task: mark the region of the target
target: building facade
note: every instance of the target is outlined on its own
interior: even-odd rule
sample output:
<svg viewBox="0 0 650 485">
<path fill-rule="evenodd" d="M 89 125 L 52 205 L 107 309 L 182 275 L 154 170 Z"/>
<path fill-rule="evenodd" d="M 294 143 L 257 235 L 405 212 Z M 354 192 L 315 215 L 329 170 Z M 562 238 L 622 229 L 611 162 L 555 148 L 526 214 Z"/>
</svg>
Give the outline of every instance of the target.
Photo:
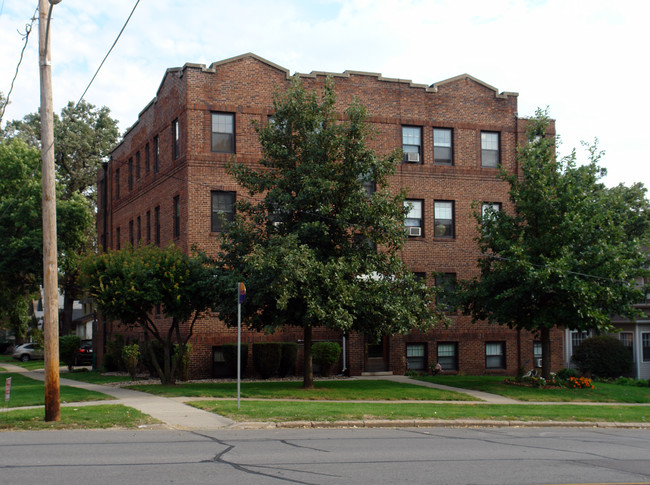
<svg viewBox="0 0 650 485">
<path fill-rule="evenodd" d="M 262 154 L 253 123 L 265 124 L 272 114 L 273 92 L 286 88 L 292 80 L 289 71 L 255 55 L 247 54 L 205 66 L 191 64 L 167 70 L 155 98 L 145 107 L 99 175 L 98 235 L 104 249 L 119 249 L 127 243 L 174 244 L 186 251 L 193 246 L 216 255 L 222 215 L 231 215 L 240 188 L 224 169 L 230 160 L 255 165 Z M 370 145 L 381 156 L 401 147 L 405 156 L 391 181 L 391 191 L 406 189 L 410 211 L 404 223 L 409 236 L 400 256 L 413 271 L 425 275 L 428 284 L 446 285 L 477 275 L 476 221 L 471 216 L 478 206 L 510 211 L 508 185 L 498 177 L 499 164 L 512 173 L 517 172 L 516 147 L 525 140 L 526 120 L 517 115 L 517 93 L 502 92 L 467 74 L 428 86 L 371 73 L 347 71 L 341 74 L 316 72 L 299 75 L 307 89 L 321 89 L 328 75 L 333 78 L 340 114 L 355 98 L 366 107 L 375 135 Z M 520 366 L 534 367 L 539 347 L 532 334 L 484 323 L 472 323 L 468 317 L 451 313 L 451 327 L 370 341 L 363 335 L 317 330 L 313 339 L 335 340 L 345 345 L 341 369 L 354 375 L 366 372 L 404 373 L 407 369 L 425 371 L 440 361 L 444 371 L 472 374 L 514 374 Z M 214 314 L 200 320 L 192 339 L 191 374 L 202 378 L 214 374 L 221 344 L 235 342 L 237 331 L 224 326 Z M 288 328 L 271 336 L 245 331 L 242 340 L 249 343 L 266 340 L 302 342 L 300 329 Z M 552 368 L 559 368 L 564 362 L 563 332 L 552 332 Z M 117 322 L 105 322 L 101 332 L 105 340 L 115 333 L 126 333 Z"/>
</svg>

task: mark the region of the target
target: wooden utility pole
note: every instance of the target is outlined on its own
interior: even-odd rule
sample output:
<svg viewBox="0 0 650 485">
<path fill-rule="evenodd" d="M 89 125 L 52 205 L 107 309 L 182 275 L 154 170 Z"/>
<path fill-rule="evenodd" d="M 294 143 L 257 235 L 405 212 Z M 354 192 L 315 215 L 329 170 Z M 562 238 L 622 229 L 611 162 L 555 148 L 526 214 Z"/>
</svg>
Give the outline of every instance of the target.
<svg viewBox="0 0 650 485">
<path fill-rule="evenodd" d="M 39 51 L 41 106 L 40 114 L 41 118 L 42 182 L 43 244 L 44 327 L 45 353 L 45 421 L 60 421 L 60 416 L 58 300 L 57 240 L 54 151 L 52 88 L 49 30 L 49 24 L 52 6 L 61 0 L 39 0 Z"/>
</svg>

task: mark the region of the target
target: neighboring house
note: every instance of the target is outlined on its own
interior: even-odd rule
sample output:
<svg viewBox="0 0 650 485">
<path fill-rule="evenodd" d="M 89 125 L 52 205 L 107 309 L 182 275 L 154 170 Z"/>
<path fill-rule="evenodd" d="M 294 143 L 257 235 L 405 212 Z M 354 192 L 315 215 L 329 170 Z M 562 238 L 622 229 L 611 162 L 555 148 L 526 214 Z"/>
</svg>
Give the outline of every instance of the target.
<svg viewBox="0 0 650 485">
<path fill-rule="evenodd" d="M 634 377 L 641 379 L 650 379 L 650 295 L 647 295 L 645 302 L 634 305 L 642 312 L 642 316 L 634 320 L 627 319 L 620 316 L 616 316 L 612 319 L 612 323 L 618 331 L 614 334 L 628 349 L 632 356 L 634 364 L 631 372 Z M 588 332 L 567 331 L 565 333 L 567 344 L 565 348 L 565 361 L 567 366 L 572 366 L 571 359 L 574 349 L 587 337 L 592 334 Z"/>
<path fill-rule="evenodd" d="M 82 339 L 92 339 L 92 332 L 95 314 L 93 304 L 91 300 L 83 301 L 75 300 L 73 303 L 73 325 L 75 330 L 75 334 Z M 43 296 L 43 287 L 40 288 L 41 297 L 33 302 L 34 315 L 38 322 L 38 327 L 42 330 L 44 317 Z M 58 296 L 59 320 L 59 327 L 61 324 L 61 313 L 64 307 L 64 295 L 59 291 Z"/>
<path fill-rule="evenodd" d="M 205 66 L 193 64 L 167 70 L 155 97 L 143 110 L 98 176 L 98 236 L 103 249 L 120 249 L 127 244 L 174 244 L 186 251 L 193 246 L 216 255 L 222 215 L 231 218 L 240 189 L 223 167 L 234 158 L 238 162 L 255 165 L 262 154 L 252 122 L 268 124 L 274 91 L 285 89 L 292 79 L 288 70 L 250 53 Z M 334 80 L 340 114 L 355 97 L 366 107 L 375 136 L 370 146 L 383 156 L 401 147 L 405 158 L 390 181 L 392 190 L 406 189 L 410 210 L 404 224 L 409 237 L 400 256 L 414 272 L 424 275 L 428 284 L 452 286 L 456 279 L 467 279 L 477 274 L 477 249 L 473 202 L 509 211 L 508 184 L 498 179 L 498 165 L 511 172 L 517 172 L 516 147 L 525 140 L 526 120 L 518 117 L 516 93 L 503 92 L 467 74 L 430 85 L 415 84 L 408 80 L 385 78 L 379 74 L 348 71 L 338 74 L 314 72 L 300 76 L 306 88 L 320 89 L 328 75 Z M 514 374 L 521 365 L 532 368 L 538 347 L 532 334 L 485 323 L 472 324 L 469 317 L 453 314 L 451 327 L 403 336 L 388 336 L 377 342 L 356 333 L 344 337 L 339 331 L 315 330 L 314 339 L 333 339 L 345 344 L 343 366 L 353 375 L 369 372 L 403 373 L 406 369 L 426 370 L 439 361 L 446 372 L 460 371 L 471 374 Z M 221 345 L 236 341 L 236 331 L 225 326 L 213 315 L 196 325 L 192 345 L 191 373 L 197 377 L 209 377 L 221 357 Z M 301 329 L 287 328 L 270 336 L 254 332 L 243 332 L 244 343 L 265 340 L 301 342 Z M 552 332 L 552 367 L 559 368 L 564 362 L 562 331 Z M 129 333 L 117 322 L 104 322 L 101 331 L 104 336 Z M 140 338 L 132 332 L 128 338 Z"/>
</svg>

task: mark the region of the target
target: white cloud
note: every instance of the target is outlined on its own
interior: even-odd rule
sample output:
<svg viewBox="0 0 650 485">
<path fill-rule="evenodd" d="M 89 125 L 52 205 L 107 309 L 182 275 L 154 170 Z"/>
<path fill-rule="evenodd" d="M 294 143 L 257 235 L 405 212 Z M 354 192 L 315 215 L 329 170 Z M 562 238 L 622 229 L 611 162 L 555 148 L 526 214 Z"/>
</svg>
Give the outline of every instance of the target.
<svg viewBox="0 0 650 485">
<path fill-rule="evenodd" d="M 617 3 L 601 0 L 387 0 L 276 0 L 241 0 L 237 2 L 141 0 L 125 32 L 85 98 L 93 104 L 109 106 L 124 130 L 136 121 L 138 113 L 154 96 L 166 69 L 190 63 L 209 63 L 251 51 L 295 72 L 361 70 L 430 84 L 466 72 L 502 90 L 519 92 L 519 115 L 532 115 L 537 107 L 549 106 L 564 142 L 564 152 L 598 136 L 607 155 L 603 162 L 609 171 L 608 184 L 641 181 L 650 186 L 650 149 L 645 139 L 645 114 L 650 108 L 650 97 L 645 89 L 646 53 L 650 40 L 645 20 L 645 2 L 638 0 Z M 55 110 L 78 99 L 133 8 L 134 0 L 93 1 L 67 0 L 54 7 L 52 34 Z M 29 2 L 7 2 L 0 18 L 0 90 L 6 94 L 23 43 L 15 29 L 22 29 L 34 11 Z M 5 120 L 18 118 L 38 108 L 37 32 L 35 28 Z"/>
</svg>

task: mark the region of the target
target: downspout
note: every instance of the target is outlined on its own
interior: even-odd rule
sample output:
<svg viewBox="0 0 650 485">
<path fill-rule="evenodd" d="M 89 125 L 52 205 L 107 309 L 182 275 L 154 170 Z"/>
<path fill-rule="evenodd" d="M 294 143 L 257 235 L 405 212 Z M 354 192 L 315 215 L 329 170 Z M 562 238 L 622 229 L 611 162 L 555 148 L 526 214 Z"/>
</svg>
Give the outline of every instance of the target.
<svg viewBox="0 0 650 485">
<path fill-rule="evenodd" d="M 346 360 L 346 333 L 347 332 L 343 331 L 342 342 L 342 372 L 341 370 L 342 375 L 345 375 L 347 369 Z"/>
</svg>

